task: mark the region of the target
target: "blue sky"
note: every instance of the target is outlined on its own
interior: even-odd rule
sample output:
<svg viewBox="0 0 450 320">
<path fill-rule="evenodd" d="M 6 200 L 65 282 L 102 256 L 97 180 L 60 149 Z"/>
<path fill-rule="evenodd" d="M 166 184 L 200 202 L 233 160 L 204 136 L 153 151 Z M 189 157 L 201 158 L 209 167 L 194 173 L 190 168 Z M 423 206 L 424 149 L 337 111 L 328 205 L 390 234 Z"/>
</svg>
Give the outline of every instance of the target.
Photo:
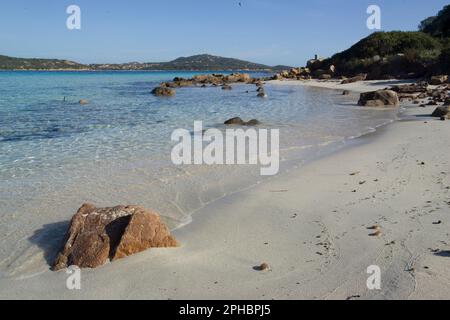
<svg viewBox="0 0 450 320">
<path fill-rule="evenodd" d="M 70 59 L 85 63 L 95 63 L 139 61 L 145 62 L 166 61 L 179 57 L 202 53 L 207 53 L 244 59 L 271 65 L 284 64 L 296 66 L 301 65 L 316 53 L 322 56 L 328 56 L 349 46 L 372 32 L 366 28 L 366 8 L 372 4 L 380 5 L 382 12 L 382 30 L 416 30 L 419 22 L 430 15 L 434 15 L 450 1 L 432 0 L 259 0 L 131 0 L 126 1 L 112 0 L 1 0 L 0 5 L 0 54 L 13 56 Z M 81 7 L 82 14 L 82 29 L 71 31 L 66 28 L 66 8 L 73 3 Z"/>
</svg>

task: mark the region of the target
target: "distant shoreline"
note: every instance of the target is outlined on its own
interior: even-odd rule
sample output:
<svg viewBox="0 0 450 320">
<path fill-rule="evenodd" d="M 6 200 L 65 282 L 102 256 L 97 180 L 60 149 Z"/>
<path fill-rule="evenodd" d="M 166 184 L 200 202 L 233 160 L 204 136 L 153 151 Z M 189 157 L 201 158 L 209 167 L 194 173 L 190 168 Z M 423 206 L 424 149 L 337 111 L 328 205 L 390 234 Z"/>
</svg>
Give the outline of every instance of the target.
<svg viewBox="0 0 450 320">
<path fill-rule="evenodd" d="M 103 69 L 102 70 L 90 69 L 0 69 L 0 72 L 150 72 L 209 72 L 250 72 L 254 73 L 259 72 L 265 72 L 267 73 L 276 72 L 275 70 L 265 69 L 260 69 L 262 70 L 256 69 L 249 70 L 243 69 L 232 69 L 214 70 L 216 69 L 210 70 L 195 70 L 197 69 L 189 70 L 185 69 L 167 70 L 135 70 L 131 69 L 127 70 Z"/>
</svg>

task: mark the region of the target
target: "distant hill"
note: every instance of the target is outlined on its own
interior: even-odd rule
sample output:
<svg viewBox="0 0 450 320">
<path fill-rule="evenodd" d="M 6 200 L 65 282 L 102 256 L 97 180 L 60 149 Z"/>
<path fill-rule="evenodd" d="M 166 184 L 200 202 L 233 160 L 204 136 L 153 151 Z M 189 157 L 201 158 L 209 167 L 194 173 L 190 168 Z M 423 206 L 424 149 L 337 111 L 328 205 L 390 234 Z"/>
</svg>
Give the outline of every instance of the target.
<svg viewBox="0 0 450 320">
<path fill-rule="evenodd" d="M 273 67 L 237 59 L 221 57 L 205 54 L 188 57 L 181 57 L 169 62 L 153 62 L 143 63 L 135 62 L 120 64 L 97 64 L 85 65 L 70 61 L 65 60 L 47 59 L 31 59 L 15 58 L 4 56 L 0 56 L 0 69 L 7 70 L 67 70 L 71 69 L 76 70 L 122 70 L 149 71 L 164 70 L 203 71 L 236 70 L 265 71 L 276 71 L 288 68 L 287 66 L 281 66 Z"/>
<path fill-rule="evenodd" d="M 211 70 L 209 71 L 228 70 L 279 70 L 273 67 L 237 59 L 221 57 L 207 54 L 201 54 L 188 57 L 181 57 L 169 62 L 149 63 L 138 63 L 116 64 L 101 64 L 91 65 L 91 68 L 98 70 L 179 70 L 200 71 Z"/>
<path fill-rule="evenodd" d="M 64 70 L 75 70 L 88 69 L 89 67 L 75 62 L 66 60 L 48 59 L 36 59 L 16 58 L 0 55 L 0 70 L 47 70 L 51 69 Z"/>
</svg>

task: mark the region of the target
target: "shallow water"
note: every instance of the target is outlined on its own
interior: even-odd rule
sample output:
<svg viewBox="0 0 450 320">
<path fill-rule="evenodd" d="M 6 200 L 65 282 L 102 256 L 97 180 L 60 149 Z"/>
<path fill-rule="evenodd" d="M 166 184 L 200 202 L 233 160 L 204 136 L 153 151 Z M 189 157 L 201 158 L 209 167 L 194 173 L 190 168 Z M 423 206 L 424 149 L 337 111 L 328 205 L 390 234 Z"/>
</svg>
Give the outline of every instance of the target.
<svg viewBox="0 0 450 320">
<path fill-rule="evenodd" d="M 224 130 L 223 121 L 236 115 L 246 119 L 258 118 L 263 124 L 259 127 L 280 129 L 281 172 L 345 145 L 354 138 L 373 131 L 379 126 L 396 120 L 396 111 L 366 109 L 354 105 L 355 97 L 346 97 L 335 91 L 294 86 L 266 85 L 267 99 L 256 98 L 256 86 L 236 85 L 232 91 L 224 91 L 219 88 L 180 88 L 174 98 L 157 98 L 150 94 L 151 89 L 159 83 L 176 77 L 190 77 L 195 73 L 153 72 L 0 72 L 0 276 L 23 276 L 46 270 L 63 236 L 69 219 L 83 202 L 91 202 L 99 206 L 111 206 L 119 204 L 136 204 L 157 210 L 174 229 L 190 222 L 192 213 L 209 202 L 252 185 L 261 180 L 259 166 L 174 166 L 170 161 L 171 133 L 178 128 L 193 130 L 193 120 L 202 120 L 206 129 L 215 127 Z M 80 98 L 89 100 L 89 105 L 79 105 Z"/>
</svg>

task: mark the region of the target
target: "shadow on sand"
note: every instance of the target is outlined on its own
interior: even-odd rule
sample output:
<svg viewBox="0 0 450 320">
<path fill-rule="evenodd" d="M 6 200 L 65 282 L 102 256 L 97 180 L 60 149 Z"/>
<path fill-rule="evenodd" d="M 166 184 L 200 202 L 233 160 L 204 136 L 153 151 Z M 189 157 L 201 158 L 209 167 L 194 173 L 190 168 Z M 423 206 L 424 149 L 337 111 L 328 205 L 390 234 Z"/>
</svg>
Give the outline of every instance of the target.
<svg viewBox="0 0 450 320">
<path fill-rule="evenodd" d="M 434 255 L 442 257 L 450 257 L 450 251 L 446 250 L 444 250 L 434 253 Z"/>
<path fill-rule="evenodd" d="M 45 259 L 48 265 L 52 266 L 59 251 L 62 247 L 65 236 L 70 223 L 68 220 L 63 222 L 58 222 L 44 225 L 41 229 L 36 230 L 31 237 L 27 238 L 31 243 L 36 245 L 43 250 Z"/>
</svg>

